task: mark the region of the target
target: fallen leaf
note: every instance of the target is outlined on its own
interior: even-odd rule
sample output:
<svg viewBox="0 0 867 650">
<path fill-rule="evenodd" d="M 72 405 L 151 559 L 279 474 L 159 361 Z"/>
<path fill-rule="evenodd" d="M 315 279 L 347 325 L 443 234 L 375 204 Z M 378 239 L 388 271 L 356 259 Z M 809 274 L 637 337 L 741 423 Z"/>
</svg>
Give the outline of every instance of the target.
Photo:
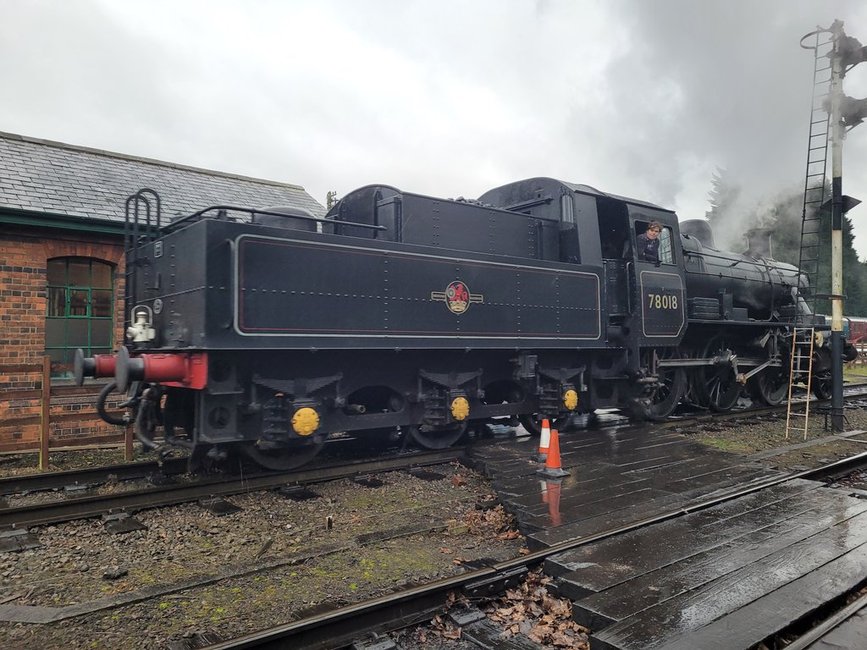
<svg viewBox="0 0 867 650">
<path fill-rule="evenodd" d="M 503 540 L 510 540 L 515 539 L 520 537 L 522 535 L 516 530 L 508 530 L 498 535 L 498 539 Z"/>
<path fill-rule="evenodd" d="M 549 596 L 543 599 L 543 607 L 550 613 L 557 617 L 564 617 L 562 618 L 570 617 L 571 613 L 571 607 L 569 601 L 561 599 L 556 599 Z"/>
<path fill-rule="evenodd" d="M 556 646 L 562 647 L 566 647 L 570 648 L 574 646 L 574 638 L 560 631 L 557 631 L 551 635 L 551 642 Z"/>
<path fill-rule="evenodd" d="M 536 625 L 527 635 L 530 640 L 538 644 L 542 644 L 547 637 L 550 633 L 550 628 L 547 626 Z"/>
</svg>

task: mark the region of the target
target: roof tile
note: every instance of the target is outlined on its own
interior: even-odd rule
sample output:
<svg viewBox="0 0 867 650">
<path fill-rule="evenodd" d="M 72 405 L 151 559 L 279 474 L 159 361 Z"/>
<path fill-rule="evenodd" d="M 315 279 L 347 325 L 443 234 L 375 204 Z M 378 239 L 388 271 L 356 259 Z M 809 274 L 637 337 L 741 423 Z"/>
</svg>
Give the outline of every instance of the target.
<svg viewBox="0 0 867 650">
<path fill-rule="evenodd" d="M 164 217 L 191 213 L 212 205 L 225 204 L 260 208 L 277 205 L 305 208 L 317 216 L 322 216 L 326 210 L 300 186 L 207 170 L 0 132 L 0 207 L 38 210 L 115 221 L 122 220 L 125 198 L 144 187 L 150 187 L 160 195 Z"/>
</svg>

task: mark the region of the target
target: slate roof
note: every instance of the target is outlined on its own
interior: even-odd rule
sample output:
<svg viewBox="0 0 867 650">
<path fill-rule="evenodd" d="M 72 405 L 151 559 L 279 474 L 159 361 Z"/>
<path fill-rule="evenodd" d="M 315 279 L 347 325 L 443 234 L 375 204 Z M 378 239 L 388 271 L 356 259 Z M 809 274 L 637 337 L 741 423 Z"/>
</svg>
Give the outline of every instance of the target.
<svg viewBox="0 0 867 650">
<path fill-rule="evenodd" d="M 211 205 L 226 204 L 247 207 L 291 206 L 305 208 L 316 216 L 323 216 L 326 210 L 300 186 L 185 166 L 166 162 L 0 132 L 0 210 L 5 208 L 118 222 L 123 222 L 126 198 L 145 186 L 157 191 L 161 198 L 164 222 L 173 217 L 192 213 Z"/>
</svg>

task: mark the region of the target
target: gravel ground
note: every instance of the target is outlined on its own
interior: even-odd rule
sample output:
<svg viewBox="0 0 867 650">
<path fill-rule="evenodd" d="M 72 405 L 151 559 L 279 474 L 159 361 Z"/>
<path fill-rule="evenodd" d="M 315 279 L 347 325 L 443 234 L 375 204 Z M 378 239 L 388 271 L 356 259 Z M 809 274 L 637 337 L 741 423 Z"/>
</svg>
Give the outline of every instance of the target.
<svg viewBox="0 0 867 650">
<path fill-rule="evenodd" d="M 0 603 L 57 607 L 115 596 L 131 598 L 149 588 L 158 592 L 145 600 L 45 625 L 0 623 L 0 646 L 12 648 L 166 648 L 203 635 L 231 637 L 293 619 L 306 609 L 320 604 L 341 605 L 391 591 L 402 585 L 464 571 L 464 562 L 483 559 L 503 560 L 519 554 L 524 543 L 502 508 L 478 509 L 477 504 L 490 502 L 489 488 L 482 477 L 456 464 L 430 468 L 443 478 L 427 481 L 399 471 L 381 475 L 381 487 L 366 487 L 344 479 L 314 487 L 319 497 L 297 502 L 267 491 L 231 497 L 243 511 L 219 518 L 193 504 L 137 514 L 149 529 L 114 536 L 104 533 L 98 521 L 74 522 L 37 531 L 44 547 L 15 554 L 0 554 Z"/>
<path fill-rule="evenodd" d="M 858 472 L 842 479 L 838 483 L 839 486 L 859 490 L 865 493 L 864 496 L 867 496 L 867 470 Z"/>
<path fill-rule="evenodd" d="M 49 453 L 49 466 L 48 471 L 60 471 L 104 466 L 124 463 L 124 448 L 110 448 L 108 449 L 96 449 L 53 451 Z M 0 454 L 0 477 L 17 476 L 40 473 L 37 453 Z M 156 455 L 151 452 L 143 452 L 138 444 L 134 450 L 134 458 L 132 462 L 146 462 L 156 460 Z"/>
<path fill-rule="evenodd" d="M 313 487 L 317 497 L 299 502 L 268 491 L 230 497 L 243 511 L 219 518 L 194 503 L 136 515 L 149 528 L 115 536 L 104 532 L 100 521 L 80 521 L 36 530 L 43 547 L 19 553 L 0 553 L 0 603 L 55 607 L 96 602 L 93 612 L 50 624 L 0 623 L 0 648 L 193 648 L 298 618 L 311 607 L 342 605 L 393 591 L 401 586 L 466 570 L 464 563 L 482 559 L 503 560 L 523 552 L 523 540 L 504 511 L 477 506 L 491 501 L 490 488 L 481 476 L 457 464 L 431 468 L 443 477 L 430 481 L 400 471 L 381 475 L 382 487 L 366 487 L 345 479 Z M 784 415 L 745 415 L 734 419 L 714 418 L 671 428 L 707 446 L 760 459 L 774 469 L 797 470 L 867 450 L 867 434 L 842 436 L 823 430 L 824 416 L 812 413 L 806 443 L 800 430 L 786 439 Z M 529 635 L 552 647 L 586 647 L 586 630 L 568 625 L 567 602 L 543 596 L 538 576 L 486 608 L 488 617 L 514 634 Z M 402 641 L 422 647 L 465 648 L 459 630 L 440 619 L 407 633 Z M 122 449 L 52 452 L 52 471 L 122 462 Z M 36 455 L 0 456 L 0 476 L 35 472 Z M 867 410 L 846 409 L 847 432 L 867 430 Z M 127 489 L 109 485 L 99 490 Z M 861 487 L 864 477 L 850 486 Z"/>
<path fill-rule="evenodd" d="M 786 439 L 786 413 L 753 416 L 745 412 L 744 417 L 707 419 L 695 424 L 682 427 L 674 426 L 673 430 L 702 443 L 720 450 L 757 457 L 776 469 L 793 470 L 807 469 L 834 460 L 867 451 L 867 433 L 858 434 L 867 430 L 867 410 L 860 408 L 847 408 L 844 436 L 825 429 L 825 419 L 822 414 L 810 413 L 806 441 L 803 432 L 803 417 L 794 422 L 794 428 Z"/>
</svg>

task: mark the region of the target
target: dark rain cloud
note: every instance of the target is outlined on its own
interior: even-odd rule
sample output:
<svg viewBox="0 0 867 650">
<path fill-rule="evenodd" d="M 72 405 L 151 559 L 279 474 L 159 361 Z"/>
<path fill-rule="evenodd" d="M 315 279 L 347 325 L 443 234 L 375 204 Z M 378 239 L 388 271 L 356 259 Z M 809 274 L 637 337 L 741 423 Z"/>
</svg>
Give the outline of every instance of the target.
<svg viewBox="0 0 867 650">
<path fill-rule="evenodd" d="M 6 0 L 0 4 L 0 130 L 304 184 L 320 202 L 331 188 L 341 194 L 369 182 L 383 182 L 430 194 L 476 196 L 491 187 L 525 176 L 549 175 L 677 208 L 684 219 L 703 215 L 714 169 L 724 168 L 745 187 L 745 202 L 760 203 L 803 183 L 812 65 L 810 54 L 798 46 L 800 35 L 840 17 L 851 33 L 867 43 L 867 6 L 861 0 L 655 1 L 481 0 L 469 3 L 456 0 L 362 3 L 346 0 L 277 2 L 185 1 L 117 2 L 94 0 Z M 867 128 L 853 130 L 846 142 L 844 189 L 867 199 Z M 867 72 L 855 70 L 846 81 L 849 95 L 867 97 Z M 867 220 L 853 214 L 862 256 L 867 257 Z"/>
</svg>

